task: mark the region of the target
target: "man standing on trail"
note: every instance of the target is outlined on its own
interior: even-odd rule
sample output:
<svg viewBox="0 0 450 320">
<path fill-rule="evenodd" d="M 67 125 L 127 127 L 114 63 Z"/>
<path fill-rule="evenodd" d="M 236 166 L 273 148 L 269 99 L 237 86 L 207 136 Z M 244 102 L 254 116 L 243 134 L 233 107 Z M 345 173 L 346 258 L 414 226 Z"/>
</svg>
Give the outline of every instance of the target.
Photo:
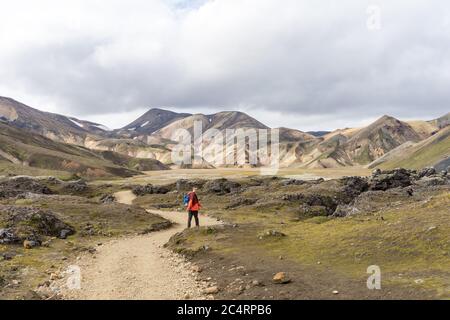
<svg viewBox="0 0 450 320">
<path fill-rule="evenodd" d="M 196 194 L 197 188 L 194 187 L 192 191 L 192 192 L 189 193 L 189 200 L 187 208 L 189 214 L 188 219 L 188 228 L 192 228 L 191 227 L 192 218 L 194 217 L 197 229 L 199 226 L 199 219 L 198 214 L 201 207 L 200 203 Z"/>
</svg>

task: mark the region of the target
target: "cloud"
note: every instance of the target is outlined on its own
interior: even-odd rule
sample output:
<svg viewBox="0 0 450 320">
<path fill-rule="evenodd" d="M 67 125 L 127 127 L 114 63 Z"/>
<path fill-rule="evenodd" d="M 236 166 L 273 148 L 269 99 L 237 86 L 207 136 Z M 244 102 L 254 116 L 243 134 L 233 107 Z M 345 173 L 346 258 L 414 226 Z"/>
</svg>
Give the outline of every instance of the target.
<svg viewBox="0 0 450 320">
<path fill-rule="evenodd" d="M 136 111 L 149 107 L 169 107 L 189 112 L 237 109 L 249 112 L 257 118 L 274 126 L 283 124 L 299 128 L 331 129 L 342 124 L 356 125 L 385 113 L 402 118 L 431 118 L 448 112 L 450 99 L 448 87 L 450 75 L 450 13 L 445 1 L 395 1 L 380 0 L 375 3 L 380 9 L 380 30 L 371 30 L 367 27 L 369 2 L 357 0 L 332 1 L 266 0 L 217 0 L 213 1 L 163 0 L 71 0 L 11 1 L 1 0 L 3 9 L 0 13 L 0 95 L 9 95 L 40 108 L 81 117 L 103 118 L 112 113 L 135 115 Z"/>
</svg>

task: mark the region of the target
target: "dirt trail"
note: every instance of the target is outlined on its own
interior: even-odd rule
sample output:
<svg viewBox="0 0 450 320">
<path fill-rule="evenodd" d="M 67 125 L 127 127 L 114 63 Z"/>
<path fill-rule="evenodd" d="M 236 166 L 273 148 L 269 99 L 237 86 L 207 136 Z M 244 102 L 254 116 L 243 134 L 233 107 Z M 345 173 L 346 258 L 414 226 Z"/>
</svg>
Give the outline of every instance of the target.
<svg viewBox="0 0 450 320">
<path fill-rule="evenodd" d="M 203 294 L 204 284 L 195 280 L 195 276 L 192 272 L 190 263 L 179 256 L 162 247 L 175 233 L 182 231 L 185 227 L 187 214 L 183 212 L 172 212 L 148 211 L 157 214 L 176 223 L 172 228 L 147 235 L 129 237 L 117 239 L 98 247 L 95 257 L 87 255 L 82 257 L 76 264 L 81 268 L 81 290 L 65 291 L 64 296 L 68 299 L 81 299 L 85 300 L 96 299 L 139 299 L 148 300 L 185 299 L 187 294 L 191 299 L 199 299 L 204 298 Z M 124 191 L 115 194 L 118 202 L 126 204 L 131 204 L 135 197 L 131 191 Z M 218 221 L 201 215 L 201 225 L 217 225 Z"/>
</svg>

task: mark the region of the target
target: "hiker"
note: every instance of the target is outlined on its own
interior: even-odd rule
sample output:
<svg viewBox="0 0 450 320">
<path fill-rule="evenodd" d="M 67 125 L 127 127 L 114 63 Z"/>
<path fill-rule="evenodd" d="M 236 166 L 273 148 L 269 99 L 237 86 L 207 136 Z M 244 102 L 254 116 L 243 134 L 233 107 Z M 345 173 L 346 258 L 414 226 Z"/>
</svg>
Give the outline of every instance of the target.
<svg viewBox="0 0 450 320">
<path fill-rule="evenodd" d="M 187 209 L 189 214 L 188 219 L 188 228 L 192 228 L 191 227 L 192 218 L 194 217 L 197 229 L 199 226 L 199 219 L 198 214 L 201 207 L 201 206 L 196 193 L 197 189 L 195 186 L 192 191 L 188 194 L 189 198 L 189 203 L 188 201 Z"/>
</svg>

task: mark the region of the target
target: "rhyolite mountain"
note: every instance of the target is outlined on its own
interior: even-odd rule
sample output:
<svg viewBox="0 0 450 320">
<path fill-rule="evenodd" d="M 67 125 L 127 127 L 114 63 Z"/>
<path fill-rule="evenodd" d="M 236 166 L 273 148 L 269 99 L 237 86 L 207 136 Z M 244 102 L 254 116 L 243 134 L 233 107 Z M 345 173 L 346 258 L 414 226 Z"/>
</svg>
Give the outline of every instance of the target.
<svg viewBox="0 0 450 320">
<path fill-rule="evenodd" d="M 178 129 L 185 129 L 192 132 L 195 121 L 202 122 L 203 131 L 210 129 L 216 129 L 221 131 L 227 129 L 250 128 L 262 128 L 266 129 L 269 128 L 260 122 L 244 113 L 235 111 L 221 112 L 212 115 L 194 114 L 179 113 L 158 109 L 152 109 L 128 125 L 118 130 L 119 134 L 128 134 L 132 136 L 145 135 L 155 135 L 166 139 L 170 139 L 172 134 Z"/>
<path fill-rule="evenodd" d="M 132 137 L 139 135 L 150 135 L 162 128 L 177 120 L 185 118 L 191 116 L 191 114 L 183 113 L 178 113 L 166 110 L 155 108 L 153 108 L 128 125 L 116 131 L 120 134 L 124 135 L 128 135 Z"/>
<path fill-rule="evenodd" d="M 89 135 L 96 136 L 107 133 L 107 128 L 100 124 L 52 113 L 40 111 L 10 98 L 0 97 L 0 119 L 14 127 L 26 131 L 42 135 L 55 141 L 80 145 L 84 145 L 86 139 Z"/>
<path fill-rule="evenodd" d="M 439 170 L 447 169 L 450 165 L 450 126 L 446 126 L 428 138 L 416 143 L 412 142 L 408 142 L 403 144 L 387 153 L 383 156 L 377 159 L 368 166 L 371 168 L 379 167 L 383 169 L 392 169 L 402 167 L 417 169 L 432 166 Z"/>
<path fill-rule="evenodd" d="M 172 140 L 177 129 L 184 129 L 193 134 L 194 122 L 199 121 L 202 125 L 203 132 L 209 129 L 216 129 L 225 136 L 226 129 L 269 129 L 269 127 L 243 112 L 233 111 L 225 111 L 209 115 L 181 113 L 155 108 L 150 110 L 125 127 L 111 131 L 99 124 L 34 109 L 12 99 L 0 97 L 0 121 L 22 131 L 41 135 L 55 141 L 77 145 L 103 152 L 111 152 L 133 158 L 152 159 L 168 165 L 172 165 L 171 152 L 177 142 Z M 388 159 L 395 159 L 399 163 L 403 163 L 398 158 L 407 153 L 398 152 L 395 157 L 391 155 L 407 146 L 417 146 L 421 151 L 426 146 L 436 144 L 427 141 L 439 138 L 439 147 L 434 148 L 429 161 L 421 162 L 431 165 L 445 163 L 449 151 L 445 149 L 449 136 L 441 133 L 449 127 L 450 113 L 430 121 L 411 121 L 405 122 L 386 115 L 366 127 L 339 129 L 332 132 L 313 132 L 309 133 L 287 128 L 279 128 L 280 135 L 279 144 L 280 167 L 327 168 L 346 166 L 364 166 L 373 165 L 379 159 L 385 159 L 382 164 L 387 167 Z M 211 169 L 212 165 L 203 159 L 203 167 Z M 212 147 L 204 141 L 204 149 L 208 150 Z M 425 144 L 423 148 L 419 148 L 421 143 Z"/>
<path fill-rule="evenodd" d="M 75 174 L 81 177 L 90 178 L 119 177 L 129 177 L 135 175 L 141 174 L 141 171 L 160 170 L 165 170 L 169 168 L 156 160 L 152 159 L 145 159 L 133 158 L 113 152 L 91 150 L 81 146 L 59 142 L 45 137 L 38 134 L 31 134 L 27 131 L 12 126 L 4 120 L 0 122 L 0 175 L 7 174 L 14 174 L 19 175 L 23 174 L 42 175 L 55 174 L 59 176 L 68 176 Z"/>
</svg>

